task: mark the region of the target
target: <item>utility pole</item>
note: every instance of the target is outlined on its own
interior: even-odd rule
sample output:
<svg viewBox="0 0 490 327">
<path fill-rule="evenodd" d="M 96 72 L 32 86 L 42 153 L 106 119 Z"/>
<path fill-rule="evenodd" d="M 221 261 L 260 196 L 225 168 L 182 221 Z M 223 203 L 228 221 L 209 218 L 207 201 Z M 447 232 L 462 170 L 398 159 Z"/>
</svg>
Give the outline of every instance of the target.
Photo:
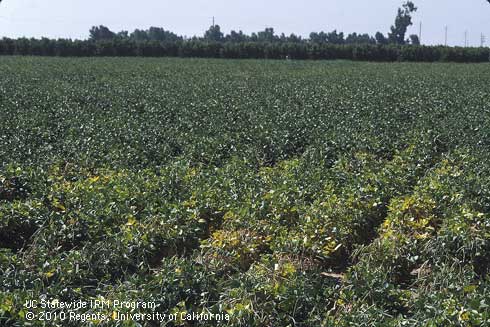
<svg viewBox="0 0 490 327">
<path fill-rule="evenodd" d="M 213 15 L 212 20 L 212 25 L 214 29 L 215 26 L 215 18 Z"/>
<path fill-rule="evenodd" d="M 465 30 L 465 42 L 464 46 L 467 47 L 468 47 L 468 32 L 469 31 Z"/>
<path fill-rule="evenodd" d="M 422 37 L 421 39 L 422 35 L 422 22 L 420 22 L 419 27 L 419 41 L 421 45 L 422 43 Z"/>
<path fill-rule="evenodd" d="M 445 29 L 445 46 L 447 46 L 447 42 L 448 32 L 448 27 L 446 24 Z"/>
<path fill-rule="evenodd" d="M 486 40 L 486 38 L 484 34 L 482 32 L 481 37 L 481 45 L 479 46 L 484 47 Z"/>
</svg>

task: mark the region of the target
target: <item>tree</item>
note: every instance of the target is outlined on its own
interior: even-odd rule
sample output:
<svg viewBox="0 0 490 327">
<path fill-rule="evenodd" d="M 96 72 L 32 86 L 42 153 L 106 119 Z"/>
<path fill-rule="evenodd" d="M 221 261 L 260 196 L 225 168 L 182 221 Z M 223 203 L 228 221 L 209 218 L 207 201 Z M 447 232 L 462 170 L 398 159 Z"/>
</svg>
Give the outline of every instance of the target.
<svg viewBox="0 0 490 327">
<path fill-rule="evenodd" d="M 221 32 L 220 27 L 219 25 L 213 25 L 205 32 L 204 39 L 211 41 L 219 42 L 223 41 L 224 37 L 223 33 Z"/>
<path fill-rule="evenodd" d="M 420 45 L 420 41 L 418 35 L 414 34 L 413 34 L 409 36 L 410 39 L 409 40 L 410 44 L 415 45 Z"/>
<path fill-rule="evenodd" d="M 351 33 L 353 34 L 349 34 L 345 40 L 345 43 L 350 44 L 376 44 L 376 40 L 367 34 L 363 34 Z"/>
<path fill-rule="evenodd" d="M 93 26 L 90 30 L 90 40 L 96 41 L 105 40 L 111 40 L 115 38 L 116 36 L 117 35 L 108 28 L 105 26 L 101 25 L 99 26 Z"/>
<path fill-rule="evenodd" d="M 127 39 L 129 38 L 129 34 L 128 31 L 121 31 L 117 33 L 116 36 L 117 39 Z"/>
<path fill-rule="evenodd" d="M 384 45 L 388 44 L 388 40 L 383 33 L 379 32 L 378 31 L 375 35 L 376 43 L 380 45 Z"/>
<path fill-rule="evenodd" d="M 275 42 L 273 41 L 280 39 L 276 36 L 273 28 L 265 28 L 265 30 L 257 33 L 259 34 L 257 35 L 259 43 L 260 42 Z"/>
<path fill-rule="evenodd" d="M 326 39 L 327 37 L 327 42 L 333 44 L 344 44 L 345 42 L 344 38 L 344 34 L 343 32 L 337 33 L 337 31 L 335 30 L 329 33 L 327 33 Z"/>
<path fill-rule="evenodd" d="M 302 41 L 302 40 L 301 36 L 296 35 L 293 33 L 288 36 L 287 36 L 283 33 L 282 32 L 280 39 L 281 42 L 294 43 L 301 43 Z"/>
<path fill-rule="evenodd" d="M 398 8 L 398 13 L 396 17 L 394 26 L 391 26 L 391 32 L 387 35 L 390 43 L 398 44 L 402 45 L 406 43 L 405 37 L 408 27 L 412 25 L 412 18 L 411 14 L 417 11 L 417 9 L 412 1 L 408 1 L 403 4 L 402 8 Z"/>
<path fill-rule="evenodd" d="M 344 44 L 345 42 L 344 36 L 343 32 L 338 33 L 335 29 L 334 31 L 327 33 L 323 32 L 323 31 L 319 33 L 314 32 L 310 34 L 310 41 L 314 43 L 318 43 L 323 44 L 323 43 L 338 44 Z"/>
<path fill-rule="evenodd" d="M 237 33 L 236 31 L 232 30 L 229 35 L 228 35 L 225 37 L 226 41 L 234 43 L 238 43 L 247 41 L 248 40 L 248 36 L 244 34 L 241 30 Z"/>
<path fill-rule="evenodd" d="M 149 40 L 148 35 L 144 30 L 135 29 L 130 35 L 131 40 L 137 41 L 139 42 L 143 41 L 147 41 Z"/>
<path fill-rule="evenodd" d="M 150 27 L 150 28 L 147 32 L 148 35 L 150 40 L 159 41 L 165 41 L 166 37 L 166 32 L 163 28 L 155 27 Z"/>
<path fill-rule="evenodd" d="M 321 43 L 319 44 L 327 43 L 327 34 L 322 31 L 323 32 L 318 33 L 314 32 L 310 33 L 310 41 L 314 43 Z"/>
</svg>

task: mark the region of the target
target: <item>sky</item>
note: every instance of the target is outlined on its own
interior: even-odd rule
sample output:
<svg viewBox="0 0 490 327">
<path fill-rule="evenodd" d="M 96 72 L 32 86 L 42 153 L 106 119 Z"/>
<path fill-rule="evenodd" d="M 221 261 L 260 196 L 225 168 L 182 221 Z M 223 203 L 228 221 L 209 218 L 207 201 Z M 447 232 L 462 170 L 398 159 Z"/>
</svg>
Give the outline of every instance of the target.
<svg viewBox="0 0 490 327">
<path fill-rule="evenodd" d="M 248 34 L 262 30 L 266 27 L 274 27 L 276 33 L 295 34 L 307 37 L 311 31 L 330 31 L 335 29 L 345 33 L 358 32 L 374 34 L 378 31 L 386 33 L 393 24 L 397 9 L 404 0 L 232 0 L 42 0 L 3 0 L 0 4 L 0 37 L 40 37 L 86 39 L 91 25 L 107 25 L 112 31 L 143 29 L 155 26 L 186 36 L 203 35 L 204 31 L 211 25 L 213 16 L 226 34 L 231 30 L 242 30 Z M 413 0 L 419 10 L 413 16 L 414 25 L 409 29 L 409 34 L 419 34 L 420 21 L 422 25 L 422 44 L 444 44 L 446 25 L 448 29 L 448 45 L 464 45 L 465 31 L 467 31 L 469 45 L 480 45 L 481 33 L 487 36 L 486 46 L 490 45 L 490 4 L 485 0 Z"/>
</svg>

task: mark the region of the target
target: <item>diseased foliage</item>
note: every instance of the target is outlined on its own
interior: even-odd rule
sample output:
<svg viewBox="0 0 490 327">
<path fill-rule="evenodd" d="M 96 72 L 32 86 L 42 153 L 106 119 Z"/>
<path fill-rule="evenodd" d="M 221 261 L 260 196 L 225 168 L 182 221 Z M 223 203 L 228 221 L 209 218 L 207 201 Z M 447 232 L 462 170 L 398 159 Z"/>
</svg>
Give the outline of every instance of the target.
<svg viewBox="0 0 490 327">
<path fill-rule="evenodd" d="M 490 322 L 489 295 L 490 219 L 490 93 L 490 66 L 447 64 L 385 64 L 342 62 L 285 62 L 120 58 L 80 59 L 5 57 L 0 64 L 0 276 L 0 326 L 26 326 L 24 301 L 42 296 L 62 301 L 104 299 L 156 301 L 158 313 L 208 312 L 230 314 L 230 326 L 487 326 Z M 135 326 L 111 321 L 86 323 L 54 321 L 49 326 Z M 173 324 L 187 326 L 183 320 Z"/>
</svg>

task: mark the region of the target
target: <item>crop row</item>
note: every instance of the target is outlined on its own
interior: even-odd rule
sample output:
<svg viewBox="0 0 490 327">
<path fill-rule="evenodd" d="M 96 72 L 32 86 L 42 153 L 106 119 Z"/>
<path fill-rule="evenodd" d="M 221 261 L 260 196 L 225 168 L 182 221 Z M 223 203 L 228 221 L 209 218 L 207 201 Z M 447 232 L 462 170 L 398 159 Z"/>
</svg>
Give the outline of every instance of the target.
<svg viewBox="0 0 490 327">
<path fill-rule="evenodd" d="M 483 326 L 489 323 L 490 191 L 488 144 L 490 102 L 487 65 L 320 63 L 186 60 L 5 58 L 0 65 L 0 138 L 0 323 L 6 326 L 26 325 L 24 302 L 35 297 L 64 301 L 115 300 L 156 301 L 148 313 L 228 313 L 232 319 L 224 324 L 235 326 L 261 326 L 444 325 Z"/>
</svg>

